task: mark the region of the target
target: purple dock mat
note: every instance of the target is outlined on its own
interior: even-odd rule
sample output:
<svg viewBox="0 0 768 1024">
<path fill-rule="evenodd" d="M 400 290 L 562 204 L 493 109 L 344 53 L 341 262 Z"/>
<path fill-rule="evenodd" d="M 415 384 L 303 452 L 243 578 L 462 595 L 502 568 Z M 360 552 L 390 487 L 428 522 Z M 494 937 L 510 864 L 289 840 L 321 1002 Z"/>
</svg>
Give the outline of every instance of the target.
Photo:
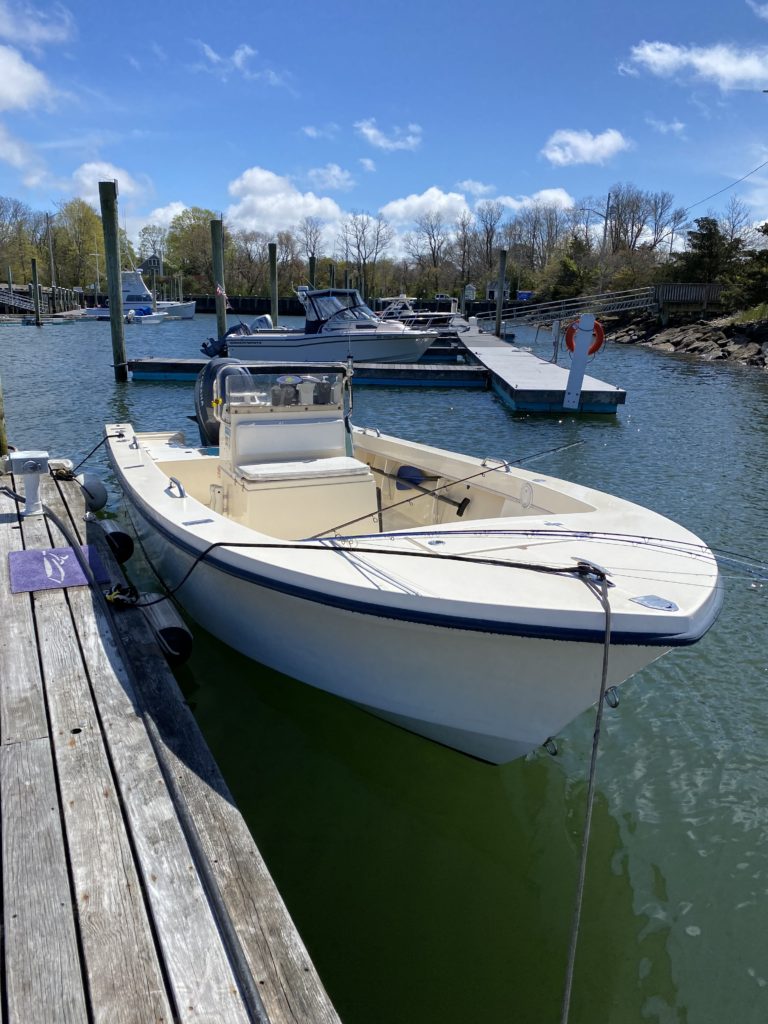
<svg viewBox="0 0 768 1024">
<path fill-rule="evenodd" d="M 87 585 L 87 580 L 72 548 L 67 547 L 49 549 L 32 549 L 9 552 L 8 556 L 10 587 L 13 593 Z M 83 545 L 82 549 L 97 583 L 109 582 L 109 576 L 102 563 L 96 549 L 88 545 Z"/>
</svg>

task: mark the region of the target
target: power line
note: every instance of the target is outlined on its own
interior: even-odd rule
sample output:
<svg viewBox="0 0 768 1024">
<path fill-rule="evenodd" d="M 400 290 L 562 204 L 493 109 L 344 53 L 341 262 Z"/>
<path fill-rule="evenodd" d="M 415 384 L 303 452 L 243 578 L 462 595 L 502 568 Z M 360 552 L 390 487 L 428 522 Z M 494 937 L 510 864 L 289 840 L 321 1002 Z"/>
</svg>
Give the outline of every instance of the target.
<svg viewBox="0 0 768 1024">
<path fill-rule="evenodd" d="M 768 159 L 737 180 L 732 182 L 723 188 L 712 194 L 692 204 L 683 211 L 685 213 L 697 206 L 723 193 L 746 179 L 768 165 Z"/>
</svg>

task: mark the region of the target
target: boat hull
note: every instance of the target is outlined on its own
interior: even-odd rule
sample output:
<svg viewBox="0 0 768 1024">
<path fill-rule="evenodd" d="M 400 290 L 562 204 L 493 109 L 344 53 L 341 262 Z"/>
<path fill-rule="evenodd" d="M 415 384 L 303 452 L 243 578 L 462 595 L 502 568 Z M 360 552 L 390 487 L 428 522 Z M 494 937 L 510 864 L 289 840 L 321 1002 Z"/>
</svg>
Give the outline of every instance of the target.
<svg viewBox="0 0 768 1024">
<path fill-rule="evenodd" d="M 358 331 L 311 335 L 277 332 L 227 338 L 228 355 L 245 360 L 300 362 L 331 362 L 346 361 L 350 356 L 357 362 L 391 362 L 406 363 L 418 361 L 435 339 L 436 335 L 411 332 Z"/>
<path fill-rule="evenodd" d="M 596 701 L 600 688 L 604 644 L 500 634 L 481 628 L 452 628 L 378 614 L 365 614 L 325 603 L 320 592 L 311 600 L 239 577 L 205 562 L 197 566 L 175 596 L 191 615 L 214 636 L 251 659 L 349 701 L 408 730 L 485 761 L 503 763 L 521 757 L 557 733 Z M 134 526 L 158 576 L 170 588 L 176 586 L 193 565 L 193 556 L 148 518 L 133 501 L 129 505 Z M 624 644 L 610 649 L 609 684 L 618 684 L 667 651 L 666 647 Z"/>
</svg>

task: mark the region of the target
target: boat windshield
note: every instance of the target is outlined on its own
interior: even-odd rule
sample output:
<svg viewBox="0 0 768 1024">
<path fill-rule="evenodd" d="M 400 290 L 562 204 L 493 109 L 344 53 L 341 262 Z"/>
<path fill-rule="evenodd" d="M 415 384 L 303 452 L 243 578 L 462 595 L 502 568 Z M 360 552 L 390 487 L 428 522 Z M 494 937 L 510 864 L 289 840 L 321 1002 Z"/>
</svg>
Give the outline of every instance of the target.
<svg viewBox="0 0 768 1024">
<path fill-rule="evenodd" d="M 340 406 L 342 401 L 344 372 L 327 372 L 323 371 L 316 373 L 295 373 L 277 372 L 246 374 L 239 373 L 225 374 L 219 373 L 219 380 L 224 386 L 224 402 L 228 410 L 259 407 L 261 411 L 268 411 L 277 407 L 284 409 L 292 406 L 298 411 L 314 406 Z"/>
<path fill-rule="evenodd" d="M 318 321 L 325 322 L 333 317 L 337 321 L 370 321 L 378 318 L 365 303 L 357 290 L 331 290 L 320 292 L 305 292 L 303 299 L 305 306 L 307 321 Z"/>
</svg>

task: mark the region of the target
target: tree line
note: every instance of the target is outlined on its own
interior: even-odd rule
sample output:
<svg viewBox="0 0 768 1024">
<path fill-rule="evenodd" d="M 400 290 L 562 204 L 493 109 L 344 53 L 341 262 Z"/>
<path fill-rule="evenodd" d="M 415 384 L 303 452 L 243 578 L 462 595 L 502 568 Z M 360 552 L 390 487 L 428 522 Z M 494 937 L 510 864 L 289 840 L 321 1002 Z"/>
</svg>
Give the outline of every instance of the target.
<svg viewBox="0 0 768 1024">
<path fill-rule="evenodd" d="M 632 185 L 619 183 L 605 196 L 583 198 L 567 209 L 555 203 L 536 202 L 513 212 L 496 200 L 485 200 L 451 220 L 438 208 L 417 215 L 411 230 L 397 240 L 393 227 L 382 215 L 353 210 L 333 231 L 316 217 L 307 217 L 275 234 L 224 225 L 226 290 L 232 295 L 267 295 L 269 290 L 269 242 L 276 242 L 280 293 L 289 296 L 297 285 L 308 283 L 310 259 L 315 259 L 317 286 L 348 282 L 369 297 L 404 293 L 428 300 L 438 293 L 458 294 L 470 282 L 483 298 L 487 285 L 496 285 L 499 249 L 507 250 L 507 278 L 511 291 L 532 291 L 540 301 L 672 281 L 718 282 L 724 287 L 725 301 L 734 307 L 764 300 L 768 283 L 767 226 L 755 227 L 744 204 L 734 196 L 722 215 L 708 214 L 690 221 L 669 192 L 646 192 Z M 0 197 L 0 279 L 9 273 L 18 285 L 31 280 L 31 259 L 37 258 L 41 282 L 48 284 L 53 274 L 59 287 L 94 289 L 99 271 L 104 274 L 102 218 L 81 198 L 60 204 L 54 213 L 35 211 L 17 199 Z M 166 277 L 181 275 L 184 294 L 211 294 L 215 291 L 209 223 L 217 214 L 201 207 L 190 207 L 175 216 L 168 227 L 146 223 L 134 244 L 121 229 L 123 266 L 137 265 L 149 256 L 160 257 Z"/>
</svg>

